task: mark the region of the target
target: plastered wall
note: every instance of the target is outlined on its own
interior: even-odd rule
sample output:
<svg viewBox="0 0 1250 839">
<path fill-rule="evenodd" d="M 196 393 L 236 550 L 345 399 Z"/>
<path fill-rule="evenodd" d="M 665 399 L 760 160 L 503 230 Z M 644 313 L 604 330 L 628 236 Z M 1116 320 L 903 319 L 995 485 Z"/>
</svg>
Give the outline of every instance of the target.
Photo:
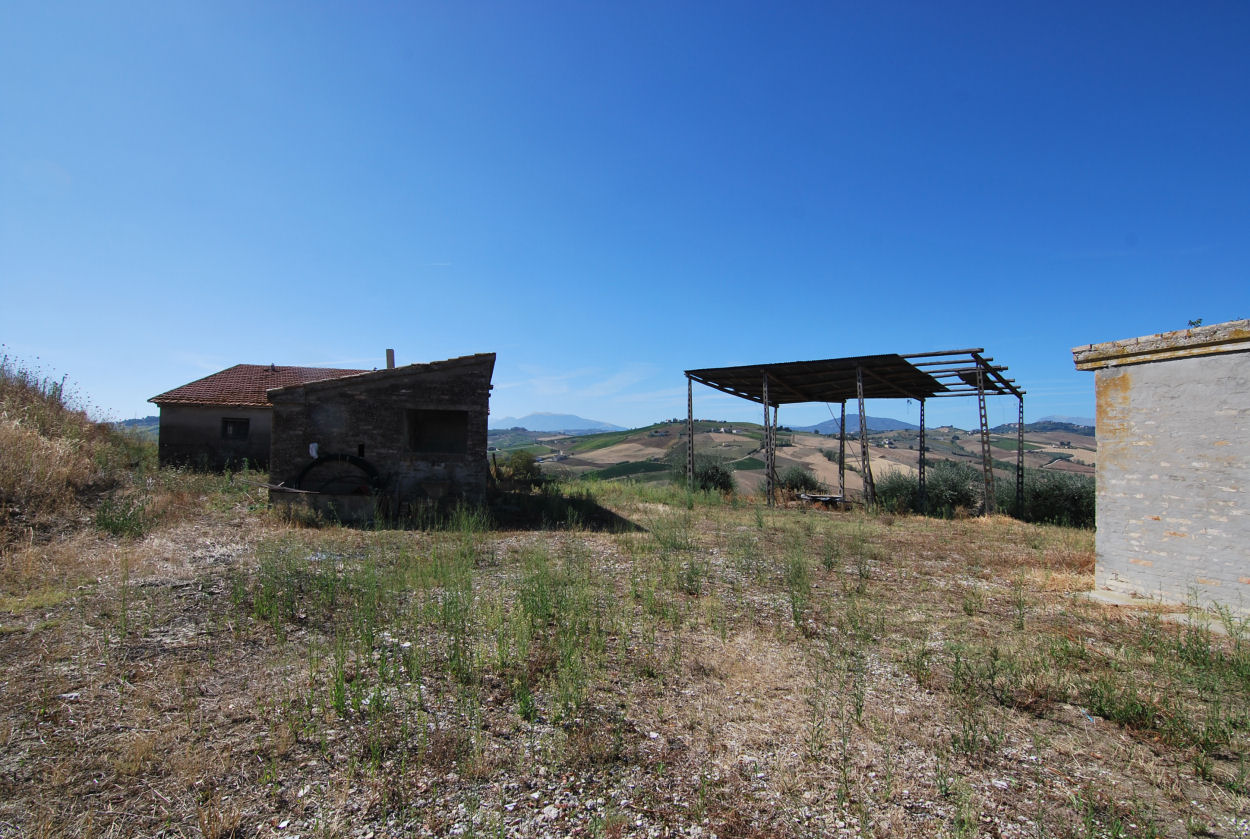
<svg viewBox="0 0 1250 839">
<path fill-rule="evenodd" d="M 1096 370 L 1098 455 L 1097 470 L 1097 587 L 1200 605 L 1222 604 L 1237 612 L 1250 615 L 1250 511 L 1246 482 L 1250 473 L 1250 353 L 1236 352 L 1200 357 L 1179 357 Z"/>
<path fill-rule="evenodd" d="M 185 465 L 200 468 L 220 469 L 226 466 L 241 466 L 245 460 L 252 465 L 265 466 L 268 462 L 270 449 L 271 412 L 269 408 L 251 408 L 165 404 L 161 406 L 158 449 L 161 465 Z M 222 418 L 249 419 L 249 434 L 246 440 L 225 440 L 222 435 Z"/>
</svg>

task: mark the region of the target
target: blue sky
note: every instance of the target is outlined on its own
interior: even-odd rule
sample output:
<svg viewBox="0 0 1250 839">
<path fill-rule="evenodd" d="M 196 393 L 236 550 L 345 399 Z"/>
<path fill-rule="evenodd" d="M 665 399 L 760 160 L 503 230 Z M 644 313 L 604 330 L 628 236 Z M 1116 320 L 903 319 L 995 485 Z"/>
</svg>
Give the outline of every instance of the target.
<svg viewBox="0 0 1250 839">
<path fill-rule="evenodd" d="M 1073 370 L 1071 347 L 1250 316 L 1250 10 L 1248 3 L 548 2 L 453 3 L 5 2 L 0 11 L 0 339 L 7 352 L 69 377 L 99 412 L 119 419 L 155 412 L 147 397 L 238 362 L 372 367 L 394 346 L 401 364 L 491 350 L 498 354 L 491 413 L 567 412 L 628 426 L 685 414 L 684 368 L 984 346 L 1027 389 L 1026 416 L 1093 415 L 1093 376 Z M 757 420 L 757 407 L 699 388 L 694 397 L 697 416 Z M 975 400 L 935 400 L 929 419 L 975 425 Z M 826 405 L 783 408 L 785 425 L 827 420 Z M 870 404 L 870 413 L 915 420 L 915 404 Z M 1014 402 L 991 402 L 991 422 L 1014 420 Z"/>
</svg>

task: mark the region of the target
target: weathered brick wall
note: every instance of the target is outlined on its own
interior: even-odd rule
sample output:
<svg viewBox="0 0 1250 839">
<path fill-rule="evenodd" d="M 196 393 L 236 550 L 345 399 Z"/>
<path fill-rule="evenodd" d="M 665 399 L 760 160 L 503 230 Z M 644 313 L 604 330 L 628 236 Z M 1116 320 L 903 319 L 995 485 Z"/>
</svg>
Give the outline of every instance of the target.
<svg viewBox="0 0 1250 839">
<path fill-rule="evenodd" d="M 274 409 L 270 464 L 271 479 L 291 486 L 302 469 L 311 462 L 309 443 L 318 443 L 318 455 L 341 454 L 364 457 L 382 476 L 385 495 L 397 504 L 430 498 L 462 497 L 476 502 L 484 498 L 488 474 L 486 448 L 489 395 L 494 358 L 493 354 L 373 372 L 345 379 L 316 383 L 269 392 Z M 464 410 L 468 415 L 466 452 L 459 454 L 433 454 L 409 449 L 408 414 L 409 410 Z"/>
<path fill-rule="evenodd" d="M 209 469 L 221 469 L 227 466 L 241 466 L 245 460 L 252 465 L 264 466 L 268 461 L 270 450 L 270 425 L 271 413 L 268 408 L 242 408 L 167 404 L 160 407 L 158 447 L 159 462 L 163 465 L 186 466 Z M 249 433 L 247 440 L 225 440 L 222 436 L 222 418 L 249 419 Z"/>
<path fill-rule="evenodd" d="M 1200 357 L 1181 357 L 1097 369 L 1097 586 L 1153 596 L 1172 601 L 1196 599 L 1199 604 L 1220 603 L 1242 613 L 1250 613 L 1250 501 L 1247 497 L 1247 480 L 1250 469 L 1250 353 L 1236 352 Z"/>
</svg>

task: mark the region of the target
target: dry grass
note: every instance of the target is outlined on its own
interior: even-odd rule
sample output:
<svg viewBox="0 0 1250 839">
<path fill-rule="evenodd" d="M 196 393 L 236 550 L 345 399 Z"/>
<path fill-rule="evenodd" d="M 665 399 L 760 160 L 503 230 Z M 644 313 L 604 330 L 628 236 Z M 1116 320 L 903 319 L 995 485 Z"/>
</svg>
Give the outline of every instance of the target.
<svg viewBox="0 0 1250 839">
<path fill-rule="evenodd" d="M 596 500 L 644 531 L 586 532 L 576 519 L 535 532 L 493 530 L 467 511 L 436 532 L 300 528 L 274 519 L 246 482 L 173 472 L 152 472 L 141 483 L 153 518 L 139 536 L 119 537 L 93 529 L 17 544 L 5 553 L 5 599 L 0 602 L 0 835 L 425 835 L 1013 836 L 1246 835 L 1250 675 L 1244 630 L 1219 637 L 1091 602 L 1093 534 L 996 518 L 951 521 L 765 508 L 659 488 L 602 485 Z"/>
<path fill-rule="evenodd" d="M 151 462 L 155 452 L 148 446 L 108 426 L 92 421 L 66 390 L 64 379 L 56 381 L 4 353 L 0 358 L 0 550 L 23 542 L 48 541 L 54 534 L 72 531 L 97 504 L 102 494 L 134 479 L 134 468 Z"/>
</svg>

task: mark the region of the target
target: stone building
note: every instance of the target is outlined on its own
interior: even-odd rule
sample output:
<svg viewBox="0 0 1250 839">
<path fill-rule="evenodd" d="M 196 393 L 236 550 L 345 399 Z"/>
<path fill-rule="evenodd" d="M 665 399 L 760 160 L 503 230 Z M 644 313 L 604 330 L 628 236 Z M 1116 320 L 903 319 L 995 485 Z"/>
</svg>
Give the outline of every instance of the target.
<svg viewBox="0 0 1250 839">
<path fill-rule="evenodd" d="M 1250 319 L 1074 348 L 1076 369 L 1096 371 L 1097 433 L 1097 551 L 1096 584 L 1099 588 L 1179 602 L 1194 600 L 1201 605 L 1219 604 L 1250 615 L 1250 499 L 1246 496 L 1250 465 Z"/>
<path fill-rule="evenodd" d="M 394 515 L 408 505 L 454 497 L 478 502 L 484 498 L 488 475 L 486 449 L 489 400 L 495 355 L 487 353 L 281 387 L 267 391 L 273 412 L 270 463 L 271 482 L 284 488 L 271 491 L 271 500 L 278 503 L 306 502 L 346 520 L 371 517 L 379 506 Z"/>
<path fill-rule="evenodd" d="M 356 375 L 366 371 L 349 369 L 240 364 L 153 397 L 149 401 L 160 407 L 158 452 L 161 465 L 184 465 L 212 469 L 249 464 L 263 467 L 269 462 L 270 446 L 271 406 L 267 396 L 268 389 L 338 377 Z"/>
</svg>

